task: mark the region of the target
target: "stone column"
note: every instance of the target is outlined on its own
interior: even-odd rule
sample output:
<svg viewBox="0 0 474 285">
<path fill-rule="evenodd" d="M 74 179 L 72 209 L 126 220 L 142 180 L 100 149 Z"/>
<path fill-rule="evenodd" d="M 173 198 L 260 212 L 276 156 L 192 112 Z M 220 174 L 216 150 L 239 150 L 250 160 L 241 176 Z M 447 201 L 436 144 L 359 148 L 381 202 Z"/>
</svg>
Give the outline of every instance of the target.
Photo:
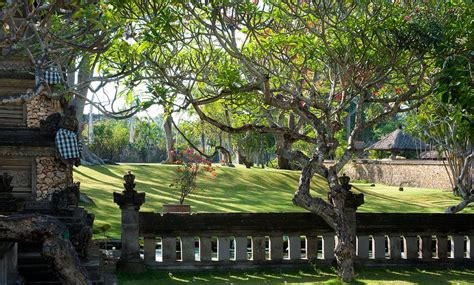
<svg viewBox="0 0 474 285">
<path fill-rule="evenodd" d="M 317 259 L 318 255 L 318 237 L 315 235 L 307 235 L 306 238 L 306 251 L 307 259 L 311 261 L 312 260 L 313 261 Z"/>
<path fill-rule="evenodd" d="M 390 235 L 389 237 L 390 247 L 390 251 L 389 249 L 390 255 L 390 259 L 394 260 L 398 260 L 401 259 L 401 241 L 400 236 L 396 235 Z"/>
<path fill-rule="evenodd" d="M 289 256 L 290 260 L 300 260 L 301 258 L 301 240 L 300 236 L 289 236 L 288 242 L 289 248 Z"/>
<path fill-rule="evenodd" d="M 240 236 L 236 236 L 238 237 L 235 237 L 235 260 L 238 261 L 247 261 L 247 244 L 248 240 L 247 237 Z"/>
<path fill-rule="evenodd" d="M 130 272 L 137 273 L 146 271 L 143 260 L 140 258 L 139 249 L 139 211 L 140 207 L 145 201 L 145 193 L 139 193 L 133 189 L 135 188 L 135 176 L 130 172 L 124 176 L 125 184 L 124 183 L 125 190 L 121 193 L 114 192 L 114 202 L 119 205 L 122 212 L 122 222 L 121 226 L 122 236 L 121 242 L 122 240 L 121 256 L 119 261 L 117 264 L 117 270 L 125 272 Z"/>
</svg>

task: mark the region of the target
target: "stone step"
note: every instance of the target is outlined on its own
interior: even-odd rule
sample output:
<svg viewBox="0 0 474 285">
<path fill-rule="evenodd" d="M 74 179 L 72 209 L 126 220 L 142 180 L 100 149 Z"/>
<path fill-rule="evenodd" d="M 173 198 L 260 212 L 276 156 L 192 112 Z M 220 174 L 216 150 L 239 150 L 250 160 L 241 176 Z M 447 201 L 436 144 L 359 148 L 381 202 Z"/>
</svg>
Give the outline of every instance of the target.
<svg viewBox="0 0 474 285">
<path fill-rule="evenodd" d="M 18 257 L 18 269 L 20 273 L 26 280 L 28 284 L 60 284 L 51 266 L 47 263 L 45 261 L 39 252 L 32 251 L 28 252 L 19 252 Z M 83 266 L 85 267 L 93 284 L 103 284 L 103 280 L 100 261 L 99 258 L 91 259 L 82 261 Z"/>
</svg>

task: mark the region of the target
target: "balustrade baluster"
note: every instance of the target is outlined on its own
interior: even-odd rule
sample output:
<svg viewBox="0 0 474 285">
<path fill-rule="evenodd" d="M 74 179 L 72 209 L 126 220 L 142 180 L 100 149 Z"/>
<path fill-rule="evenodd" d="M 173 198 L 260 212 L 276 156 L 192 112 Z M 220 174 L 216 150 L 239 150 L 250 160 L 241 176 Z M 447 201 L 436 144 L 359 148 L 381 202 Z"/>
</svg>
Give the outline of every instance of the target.
<svg viewBox="0 0 474 285">
<path fill-rule="evenodd" d="M 463 259 L 464 257 L 464 240 L 465 240 L 464 236 L 463 236 L 456 235 L 452 236 L 452 244 L 453 258 L 456 259 Z"/>
<path fill-rule="evenodd" d="M 181 250 L 182 261 L 185 262 L 194 262 L 195 260 L 195 241 L 194 237 L 193 237 L 186 236 L 181 238 L 182 245 Z"/>
<path fill-rule="evenodd" d="M 144 262 L 147 264 L 152 264 L 156 262 L 156 237 L 152 236 L 145 236 L 144 239 Z"/>
<path fill-rule="evenodd" d="M 288 245 L 289 243 L 289 259 L 292 260 L 297 260 L 301 259 L 301 240 L 300 236 L 289 236 Z"/>
<path fill-rule="evenodd" d="M 448 240 L 446 235 L 437 235 L 436 240 L 437 238 L 436 246 L 437 244 L 437 258 L 443 260 L 447 259 L 448 257 Z"/>
<path fill-rule="evenodd" d="M 335 258 L 334 253 L 335 243 L 335 239 L 334 235 L 324 235 L 323 238 L 323 258 L 326 260 L 330 261 L 334 259 Z"/>
<path fill-rule="evenodd" d="M 212 259 L 212 242 L 211 237 L 205 236 L 201 236 L 199 239 L 199 249 L 200 261 L 203 262 L 210 262 Z"/>
<path fill-rule="evenodd" d="M 404 237 L 405 241 L 405 255 L 406 259 L 417 259 L 419 255 L 417 254 L 419 253 L 417 244 L 418 240 L 417 236 L 406 236 Z"/>
<path fill-rule="evenodd" d="M 162 240 L 162 258 L 163 262 L 169 262 L 173 263 L 176 262 L 176 237 L 163 237 Z"/>
<path fill-rule="evenodd" d="M 247 259 L 247 241 L 248 241 L 247 237 L 235 237 L 235 260 L 238 261 L 246 261 Z"/>
<path fill-rule="evenodd" d="M 390 235 L 389 238 L 390 250 L 389 248 L 390 255 L 390 259 L 394 260 L 398 260 L 401 259 L 401 241 L 400 236 L 396 236 Z"/>
<path fill-rule="evenodd" d="M 264 261 L 265 259 L 265 237 L 252 237 L 252 253 L 253 261 Z"/>
<path fill-rule="evenodd" d="M 230 241 L 228 237 L 218 237 L 217 240 L 217 244 L 218 248 L 217 255 L 218 261 L 229 261 L 230 259 Z"/>
<path fill-rule="evenodd" d="M 385 236 L 379 235 L 374 235 L 373 238 L 373 250 L 374 254 L 373 255 L 375 259 L 385 259 Z"/>
<path fill-rule="evenodd" d="M 432 259 L 432 236 L 430 235 L 424 235 L 422 236 L 421 237 L 421 249 L 422 259 L 423 261 L 427 261 Z"/>
<path fill-rule="evenodd" d="M 316 235 L 307 235 L 306 238 L 306 258 L 309 260 L 313 260 L 317 259 L 318 255 L 318 239 Z"/>
<path fill-rule="evenodd" d="M 369 236 L 365 235 L 359 235 L 361 236 L 357 236 L 357 254 L 358 258 L 363 259 L 368 259 L 369 257 Z"/>
<path fill-rule="evenodd" d="M 283 239 L 281 235 L 279 236 L 271 236 L 270 239 L 270 259 L 273 261 L 281 261 L 283 258 Z"/>
</svg>

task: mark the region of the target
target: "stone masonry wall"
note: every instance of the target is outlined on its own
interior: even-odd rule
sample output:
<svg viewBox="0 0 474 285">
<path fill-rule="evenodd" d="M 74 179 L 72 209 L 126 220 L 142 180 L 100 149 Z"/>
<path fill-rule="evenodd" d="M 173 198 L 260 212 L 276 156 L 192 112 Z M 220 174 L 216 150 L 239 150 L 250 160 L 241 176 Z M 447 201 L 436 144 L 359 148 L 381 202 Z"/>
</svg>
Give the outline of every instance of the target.
<svg viewBox="0 0 474 285">
<path fill-rule="evenodd" d="M 40 127 L 40 121 L 46 119 L 51 113 L 60 112 L 59 101 L 53 100 L 42 94 L 42 95 L 36 97 L 26 103 L 27 119 L 27 127 Z"/>
<path fill-rule="evenodd" d="M 365 180 L 371 183 L 380 183 L 395 186 L 405 186 L 451 190 L 452 186 L 447 172 L 442 161 L 420 160 L 360 160 L 348 163 L 344 168 L 342 172 L 349 176 L 353 180 Z"/>
<path fill-rule="evenodd" d="M 67 166 L 59 160 L 53 157 L 36 157 L 36 199 L 39 200 L 49 199 L 50 195 L 54 192 L 63 188 L 68 185 L 72 182 L 72 168 Z"/>
</svg>

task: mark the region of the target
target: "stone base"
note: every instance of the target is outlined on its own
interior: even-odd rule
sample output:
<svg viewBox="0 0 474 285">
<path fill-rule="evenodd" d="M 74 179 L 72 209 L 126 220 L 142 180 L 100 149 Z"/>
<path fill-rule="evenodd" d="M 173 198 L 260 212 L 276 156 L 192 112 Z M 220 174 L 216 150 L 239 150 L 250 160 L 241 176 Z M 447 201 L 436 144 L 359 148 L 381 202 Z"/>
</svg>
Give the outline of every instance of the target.
<svg viewBox="0 0 474 285">
<path fill-rule="evenodd" d="M 125 261 L 123 260 L 119 260 L 116 265 L 116 270 L 120 272 L 133 273 L 141 273 L 146 272 L 146 268 L 143 260 L 139 258 L 137 259 Z"/>
</svg>

